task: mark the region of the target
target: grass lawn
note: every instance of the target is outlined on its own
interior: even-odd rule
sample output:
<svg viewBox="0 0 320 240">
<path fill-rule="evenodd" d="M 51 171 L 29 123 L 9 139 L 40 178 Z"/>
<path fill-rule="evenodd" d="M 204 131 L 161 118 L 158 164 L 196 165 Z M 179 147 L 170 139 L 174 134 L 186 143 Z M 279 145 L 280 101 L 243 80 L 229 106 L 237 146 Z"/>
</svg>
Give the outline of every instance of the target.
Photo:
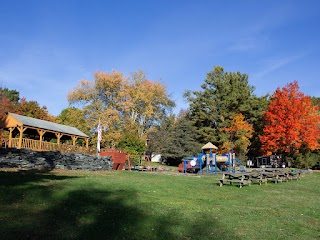
<svg viewBox="0 0 320 240">
<path fill-rule="evenodd" d="M 220 175 L 180 175 L 172 173 L 155 173 L 122 171 L 100 172 L 56 171 L 42 173 L 5 171 L 0 169 L 0 239 L 165 239 L 291 239 L 320 239 L 320 173 L 307 174 L 301 180 L 286 182 L 279 184 L 254 185 L 240 188 L 233 186 L 220 187 L 214 184 L 214 180 L 218 179 Z"/>
</svg>

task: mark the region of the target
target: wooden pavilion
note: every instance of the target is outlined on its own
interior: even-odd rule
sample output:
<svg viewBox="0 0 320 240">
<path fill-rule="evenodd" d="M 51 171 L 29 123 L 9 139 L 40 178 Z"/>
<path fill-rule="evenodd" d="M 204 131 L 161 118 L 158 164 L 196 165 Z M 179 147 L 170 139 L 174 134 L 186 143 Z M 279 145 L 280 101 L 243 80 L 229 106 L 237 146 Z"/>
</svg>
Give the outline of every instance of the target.
<svg viewBox="0 0 320 240">
<path fill-rule="evenodd" d="M 16 148 L 19 149 L 24 148 L 39 151 L 60 151 L 65 153 L 68 152 L 88 152 L 88 144 L 89 136 L 74 127 L 68 126 L 47 121 L 20 115 L 12 113 L 8 113 L 4 121 L 0 122 L 0 128 L 9 132 L 6 138 L 2 139 L 1 143 L 2 147 Z"/>
</svg>

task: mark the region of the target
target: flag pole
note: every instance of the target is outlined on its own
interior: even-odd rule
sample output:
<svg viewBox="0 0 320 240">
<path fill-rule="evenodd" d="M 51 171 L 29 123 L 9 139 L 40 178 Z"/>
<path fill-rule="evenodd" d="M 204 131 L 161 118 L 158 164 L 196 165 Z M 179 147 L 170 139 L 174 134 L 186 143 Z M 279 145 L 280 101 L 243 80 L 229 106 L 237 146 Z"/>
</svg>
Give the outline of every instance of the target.
<svg viewBox="0 0 320 240">
<path fill-rule="evenodd" d="M 100 117 L 97 131 L 98 129 L 97 144 L 97 156 L 99 156 L 100 152 L 100 143 L 102 139 L 102 128 L 100 120 Z"/>
</svg>

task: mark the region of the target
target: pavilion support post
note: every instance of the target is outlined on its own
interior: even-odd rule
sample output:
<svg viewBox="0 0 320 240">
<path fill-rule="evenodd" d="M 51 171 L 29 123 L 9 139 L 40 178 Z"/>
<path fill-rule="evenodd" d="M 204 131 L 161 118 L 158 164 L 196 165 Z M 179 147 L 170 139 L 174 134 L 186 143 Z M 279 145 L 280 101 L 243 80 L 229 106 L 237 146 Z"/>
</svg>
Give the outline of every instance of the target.
<svg viewBox="0 0 320 240">
<path fill-rule="evenodd" d="M 42 150 L 42 146 L 43 136 L 46 132 L 46 131 L 39 129 L 37 131 L 39 135 L 40 139 L 39 140 L 39 145 L 38 150 L 42 151 L 40 150 Z"/>
<path fill-rule="evenodd" d="M 12 146 L 12 133 L 14 129 L 15 128 L 9 128 L 9 138 L 8 147 L 11 148 Z"/>
<path fill-rule="evenodd" d="M 90 139 L 86 138 L 85 137 L 86 144 L 86 148 L 88 148 L 88 140 Z"/>
<path fill-rule="evenodd" d="M 19 138 L 18 145 L 18 149 L 21 149 L 22 145 L 23 132 L 28 128 L 23 128 L 23 126 L 19 126 L 21 127 L 17 127 L 19 131 Z"/>
<path fill-rule="evenodd" d="M 60 143 L 61 137 L 64 135 L 60 133 L 59 133 L 55 133 L 57 140 L 57 149 L 60 150 Z"/>
<path fill-rule="evenodd" d="M 72 143 L 74 147 L 76 144 L 76 140 L 79 138 L 76 136 L 72 136 L 71 139 L 72 137 Z"/>
<path fill-rule="evenodd" d="M 57 138 L 57 144 L 60 145 L 60 140 L 63 135 L 64 134 L 59 133 L 55 133 L 55 134 Z"/>
</svg>

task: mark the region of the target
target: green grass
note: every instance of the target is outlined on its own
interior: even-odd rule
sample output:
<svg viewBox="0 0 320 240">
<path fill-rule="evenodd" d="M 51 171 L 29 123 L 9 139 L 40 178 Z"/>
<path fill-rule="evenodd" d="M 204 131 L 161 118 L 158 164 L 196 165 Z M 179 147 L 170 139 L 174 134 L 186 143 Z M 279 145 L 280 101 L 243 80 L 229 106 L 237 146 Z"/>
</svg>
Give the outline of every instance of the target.
<svg viewBox="0 0 320 240">
<path fill-rule="evenodd" d="M 79 172 L 71 171 L 42 173 L 26 172 L 16 172 L 0 170 L 0 239 L 145 239 L 300 239 L 320 239 L 320 189 L 319 185 L 320 173 L 307 174 L 299 181 L 294 181 L 278 184 L 256 185 L 240 188 L 233 186 L 225 186 L 221 188 L 213 183 L 220 175 L 201 176 L 195 175 L 160 174 L 141 172 L 116 171 L 110 172 Z"/>
</svg>

